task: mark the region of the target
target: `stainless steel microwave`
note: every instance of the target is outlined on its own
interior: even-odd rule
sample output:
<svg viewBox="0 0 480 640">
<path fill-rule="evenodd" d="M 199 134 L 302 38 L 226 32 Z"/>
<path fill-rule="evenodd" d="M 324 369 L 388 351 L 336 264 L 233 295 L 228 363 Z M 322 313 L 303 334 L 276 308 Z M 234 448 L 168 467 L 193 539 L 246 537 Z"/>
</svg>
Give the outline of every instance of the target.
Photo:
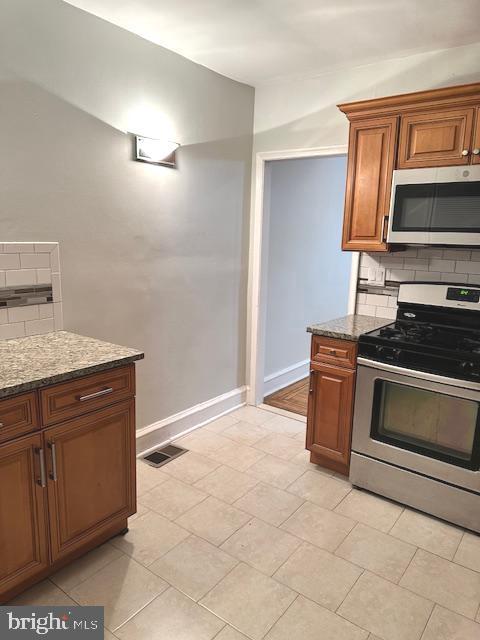
<svg viewBox="0 0 480 640">
<path fill-rule="evenodd" d="M 394 170 L 387 236 L 388 243 L 435 245 L 457 245 L 480 246 L 480 165 Z"/>
</svg>

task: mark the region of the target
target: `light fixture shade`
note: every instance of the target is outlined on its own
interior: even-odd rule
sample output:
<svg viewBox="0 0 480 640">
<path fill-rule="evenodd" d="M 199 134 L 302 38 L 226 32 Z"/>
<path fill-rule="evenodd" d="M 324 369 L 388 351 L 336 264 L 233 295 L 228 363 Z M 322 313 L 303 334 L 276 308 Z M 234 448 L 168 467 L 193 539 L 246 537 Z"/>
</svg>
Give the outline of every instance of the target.
<svg viewBox="0 0 480 640">
<path fill-rule="evenodd" d="M 172 167 L 176 167 L 176 151 L 180 144 L 164 139 L 156 139 L 138 136 L 135 136 L 135 142 L 136 160 L 151 163 Z"/>
</svg>

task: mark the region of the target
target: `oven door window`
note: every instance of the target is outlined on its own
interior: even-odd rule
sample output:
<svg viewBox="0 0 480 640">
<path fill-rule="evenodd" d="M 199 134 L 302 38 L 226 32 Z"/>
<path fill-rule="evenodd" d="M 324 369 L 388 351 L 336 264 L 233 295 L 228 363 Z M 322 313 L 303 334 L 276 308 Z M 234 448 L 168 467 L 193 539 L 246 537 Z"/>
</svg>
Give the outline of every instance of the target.
<svg viewBox="0 0 480 640">
<path fill-rule="evenodd" d="M 414 231 L 433 232 L 447 232 L 480 233 L 480 182 L 463 182 L 396 185 L 395 194 L 392 230 L 402 232 Z"/>
<path fill-rule="evenodd" d="M 473 469 L 479 469 L 480 444 L 479 439 L 479 402 L 384 380 L 376 380 L 375 387 L 371 434 L 371 438 L 462 467 Z"/>
</svg>

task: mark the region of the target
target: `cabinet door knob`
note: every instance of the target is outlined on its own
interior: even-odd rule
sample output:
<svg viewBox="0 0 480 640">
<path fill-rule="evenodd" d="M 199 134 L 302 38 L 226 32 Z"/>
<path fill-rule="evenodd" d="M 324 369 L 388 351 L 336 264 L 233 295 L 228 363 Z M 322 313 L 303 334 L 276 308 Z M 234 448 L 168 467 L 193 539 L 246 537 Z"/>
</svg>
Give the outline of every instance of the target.
<svg viewBox="0 0 480 640">
<path fill-rule="evenodd" d="M 480 149 L 478 148 L 474 148 L 472 152 L 475 155 L 479 155 L 480 153 Z"/>
<path fill-rule="evenodd" d="M 461 153 L 462 155 L 463 156 L 467 156 L 469 155 L 469 151 L 468 149 L 464 149 L 464 151 L 463 149 Z"/>
</svg>

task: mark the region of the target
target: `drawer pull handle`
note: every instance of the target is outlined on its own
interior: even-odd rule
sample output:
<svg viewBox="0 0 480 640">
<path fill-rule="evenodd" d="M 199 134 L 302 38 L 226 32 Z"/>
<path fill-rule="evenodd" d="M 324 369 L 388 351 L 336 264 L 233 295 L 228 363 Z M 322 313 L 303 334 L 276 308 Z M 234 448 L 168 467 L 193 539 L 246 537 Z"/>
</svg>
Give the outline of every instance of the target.
<svg viewBox="0 0 480 640">
<path fill-rule="evenodd" d="M 78 399 L 81 402 L 87 401 L 93 399 L 112 393 L 114 391 L 113 388 L 107 388 L 94 393 L 93 393 L 83 396 L 79 396 Z"/>
<path fill-rule="evenodd" d="M 35 451 L 36 454 L 39 455 L 40 467 L 40 480 L 37 480 L 37 483 L 43 488 L 47 487 L 46 486 L 46 476 L 45 463 L 44 452 L 43 448 L 36 448 Z"/>
<path fill-rule="evenodd" d="M 0 427 L 1 429 L 4 425 L 4 423 L 0 422 Z"/>
<path fill-rule="evenodd" d="M 330 355 L 335 356 L 337 355 L 337 353 L 335 349 L 330 349 Z"/>
<path fill-rule="evenodd" d="M 57 471 L 56 454 L 56 450 L 55 443 L 51 442 L 53 443 L 48 443 L 48 447 L 49 447 L 51 451 L 52 467 L 52 472 L 50 475 L 50 479 L 54 481 L 57 481 Z"/>
</svg>

